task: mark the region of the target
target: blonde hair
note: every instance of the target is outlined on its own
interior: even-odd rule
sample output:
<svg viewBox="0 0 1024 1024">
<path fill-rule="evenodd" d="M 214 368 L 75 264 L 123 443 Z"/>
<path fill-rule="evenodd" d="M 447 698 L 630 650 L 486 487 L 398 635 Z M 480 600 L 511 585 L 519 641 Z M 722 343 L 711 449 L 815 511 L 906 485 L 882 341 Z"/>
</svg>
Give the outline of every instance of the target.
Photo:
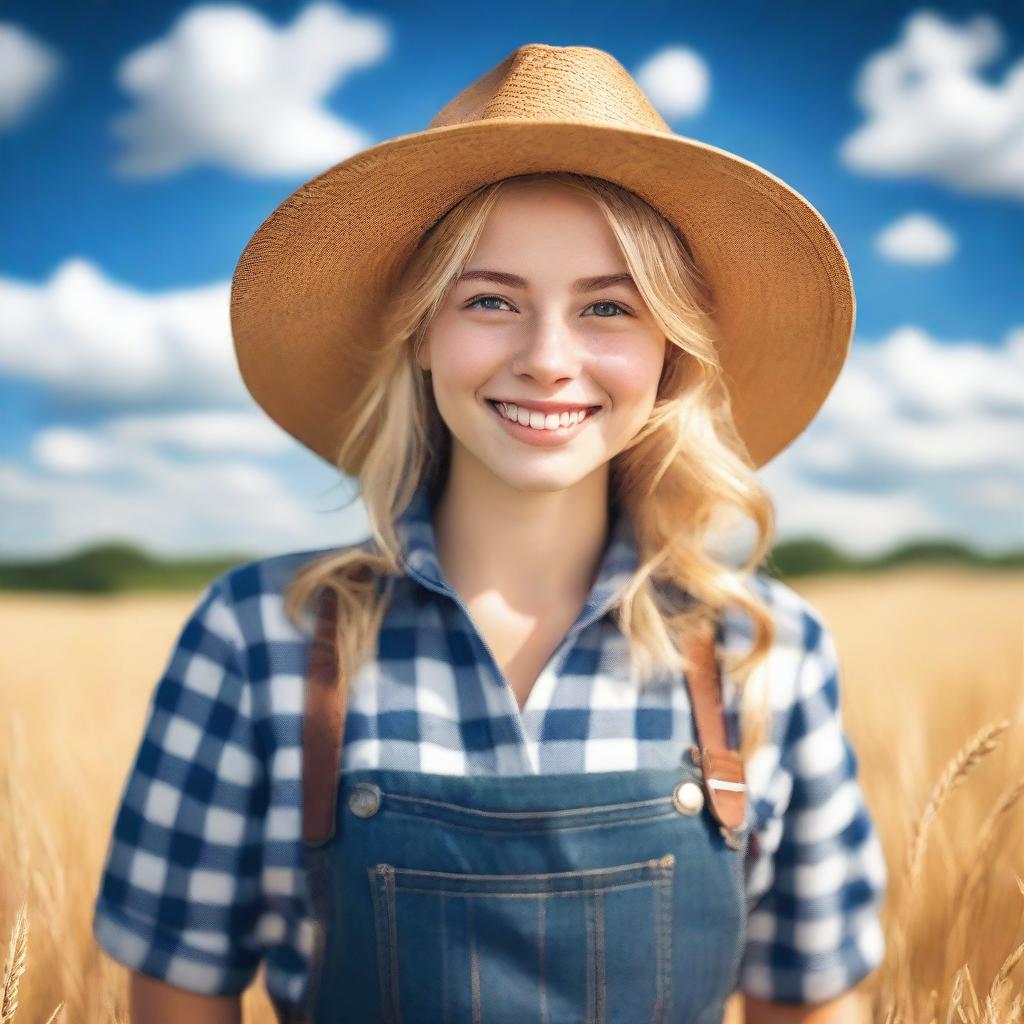
<svg viewBox="0 0 1024 1024">
<path fill-rule="evenodd" d="M 546 172 L 511 177 L 481 186 L 453 206 L 426 232 L 392 284 L 380 320 L 379 352 L 348 436 L 339 439 L 338 464 L 365 450 L 358 480 L 374 543 L 333 550 L 302 565 L 289 583 L 285 597 L 286 613 L 296 623 L 324 586 L 337 593 L 339 685 L 345 685 L 374 650 L 388 600 L 382 582 L 400 572 L 400 543 L 394 524 L 422 483 L 435 493 L 445 479 L 451 439 L 416 355 L 433 319 L 474 252 L 490 212 L 509 181 L 551 181 L 591 196 L 604 214 L 649 311 L 669 341 L 657 395 L 649 420 L 609 466 L 609 487 L 634 522 L 640 563 L 613 614 L 628 643 L 640 687 L 659 672 L 679 673 L 689 667 L 681 638 L 710 627 L 728 604 L 751 616 L 753 644 L 737 658 L 730 652 L 727 667 L 741 689 L 740 754 L 745 760 L 765 739 L 770 707 L 767 683 L 760 671 L 776 638 L 770 609 L 746 583 L 771 548 L 775 525 L 772 499 L 758 482 L 747 450 L 736 430 L 716 348 L 713 299 L 683 235 L 645 201 L 610 181 L 568 172 Z M 746 518 L 754 523 L 757 537 L 744 564 L 731 568 L 709 548 L 716 531 Z"/>
</svg>

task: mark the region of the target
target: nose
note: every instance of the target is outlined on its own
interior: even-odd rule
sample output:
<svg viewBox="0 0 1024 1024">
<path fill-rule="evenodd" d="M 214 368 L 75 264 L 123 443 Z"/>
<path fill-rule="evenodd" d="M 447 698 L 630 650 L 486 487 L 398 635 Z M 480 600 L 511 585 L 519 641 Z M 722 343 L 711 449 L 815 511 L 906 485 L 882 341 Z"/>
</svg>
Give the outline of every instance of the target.
<svg viewBox="0 0 1024 1024">
<path fill-rule="evenodd" d="M 522 340 L 512 364 L 512 369 L 516 376 L 527 375 L 542 384 L 552 384 L 566 378 L 571 379 L 579 374 L 582 355 L 581 340 L 570 327 L 555 316 L 539 317 L 523 325 Z"/>
</svg>

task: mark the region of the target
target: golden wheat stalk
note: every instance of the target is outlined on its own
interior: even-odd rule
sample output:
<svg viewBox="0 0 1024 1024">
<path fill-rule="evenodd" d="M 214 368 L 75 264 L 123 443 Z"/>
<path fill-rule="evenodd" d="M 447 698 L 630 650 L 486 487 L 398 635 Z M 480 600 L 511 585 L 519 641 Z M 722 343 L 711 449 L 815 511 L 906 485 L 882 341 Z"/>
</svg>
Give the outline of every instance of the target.
<svg viewBox="0 0 1024 1024">
<path fill-rule="evenodd" d="M 27 953 L 28 919 L 27 907 L 24 903 L 18 910 L 10 942 L 8 960 L 5 966 L 3 984 L 3 995 L 0 1004 L 0 1024 L 10 1024 L 17 1009 L 19 981 L 24 972 Z"/>
<path fill-rule="evenodd" d="M 996 975 L 993 981 L 986 1003 L 992 1005 L 998 992 L 1010 983 L 1010 974 L 1015 966 L 1024 955 L 1024 943 L 1021 943 L 1016 949 L 1007 956 Z"/>
<path fill-rule="evenodd" d="M 1020 778 L 1017 783 L 1004 791 L 983 823 L 969 861 L 971 867 L 963 889 L 964 899 L 959 904 L 959 909 L 970 903 L 973 894 L 983 878 L 987 864 L 987 857 L 998 834 L 999 826 L 1009 817 L 1009 813 L 1024 796 L 1024 778 Z"/>
<path fill-rule="evenodd" d="M 1010 813 L 1024 798 L 1024 777 L 1001 793 L 994 806 L 983 822 L 968 859 L 963 883 L 958 890 L 960 894 L 954 905 L 949 933 L 950 937 L 948 947 L 950 951 L 956 950 L 964 957 L 969 947 L 967 913 L 974 907 L 987 870 L 991 869 L 989 858 L 1002 827 L 1010 817 Z"/>
<path fill-rule="evenodd" d="M 954 1012 L 959 1012 L 962 998 L 963 981 L 962 970 L 956 972 L 954 979 L 947 1010 L 946 1024 L 955 1024 L 954 1019 Z M 959 1014 L 962 1019 L 962 1013 Z"/>
<path fill-rule="evenodd" d="M 54 1024 L 59 1015 L 63 1016 L 64 1003 L 62 1000 L 55 1009 L 45 1024 Z"/>
<path fill-rule="evenodd" d="M 926 804 L 911 833 L 905 863 L 899 912 L 895 916 L 896 922 L 892 941 L 895 967 L 893 991 L 886 1016 L 894 1024 L 913 1019 L 913 1012 L 910 1003 L 911 986 L 907 982 L 907 927 L 909 922 L 916 882 L 919 878 L 925 851 L 934 821 L 950 793 L 963 783 L 971 770 L 995 748 L 997 737 L 1011 726 L 1009 720 L 1001 720 L 982 726 L 949 761 L 932 789 Z M 964 979 L 973 998 L 973 1004 L 977 1007 L 977 998 L 965 964 Z M 963 1019 L 964 1011 L 958 1006 L 958 1012 Z M 980 1017 L 980 1006 L 976 1011 Z"/>
<path fill-rule="evenodd" d="M 903 893 L 905 905 L 914 891 L 913 883 L 918 879 L 929 832 L 941 807 L 951 792 L 963 783 L 971 769 L 996 748 L 996 738 L 1010 726 L 1010 720 L 1001 720 L 982 727 L 949 762 L 933 789 L 923 812 L 916 825 L 909 845 L 904 874 L 907 885 Z"/>
</svg>

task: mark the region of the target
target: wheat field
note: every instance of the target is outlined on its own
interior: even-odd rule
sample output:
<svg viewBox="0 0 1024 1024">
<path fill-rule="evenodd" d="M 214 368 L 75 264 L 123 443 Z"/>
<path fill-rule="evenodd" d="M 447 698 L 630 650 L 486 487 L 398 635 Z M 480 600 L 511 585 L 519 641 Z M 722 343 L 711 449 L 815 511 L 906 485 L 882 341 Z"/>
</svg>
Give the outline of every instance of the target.
<svg viewBox="0 0 1024 1024">
<path fill-rule="evenodd" d="M 1024 583 L 1024 573 L 918 567 L 876 575 L 805 578 L 790 583 L 822 610 L 839 647 L 843 716 L 858 755 L 862 785 L 885 849 L 890 881 L 883 921 L 887 938 L 887 961 L 862 985 L 866 1017 L 895 1024 L 1020 1022 L 1024 989 Z M 119 795 L 139 739 L 150 694 L 196 594 L 95 597 L 0 595 L 5 642 L 0 650 L 0 938 L 6 944 L 0 1024 L 127 1021 L 127 971 L 98 950 L 90 937 L 92 905 Z M 252 1024 L 272 1024 L 261 973 L 243 999 L 244 1019 Z M 743 1019 L 734 1000 L 726 1019 Z"/>
</svg>

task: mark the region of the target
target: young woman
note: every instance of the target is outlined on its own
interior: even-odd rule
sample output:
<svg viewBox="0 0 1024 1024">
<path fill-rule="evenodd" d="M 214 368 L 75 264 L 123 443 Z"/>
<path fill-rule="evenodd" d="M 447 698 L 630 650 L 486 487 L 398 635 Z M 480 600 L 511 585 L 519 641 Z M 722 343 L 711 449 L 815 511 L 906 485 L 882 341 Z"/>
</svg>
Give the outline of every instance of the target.
<svg viewBox="0 0 1024 1024">
<path fill-rule="evenodd" d="M 359 482 L 373 535 L 362 544 L 287 553 L 237 566 L 211 583 L 193 611 L 159 682 L 115 824 L 93 923 L 98 943 L 131 969 L 134 1020 L 234 1021 L 260 963 L 281 1021 L 720 1021 L 729 994 L 742 991 L 748 1021 L 858 1020 L 855 986 L 881 961 L 885 867 L 840 717 L 835 644 L 818 610 L 760 567 L 772 544 L 773 508 L 754 471 L 801 433 L 826 397 L 847 353 L 853 322 L 853 291 L 843 253 L 819 215 L 789 187 L 743 159 L 670 133 L 623 67 L 601 50 L 534 44 L 520 48 L 444 107 L 428 129 L 356 155 L 296 192 L 258 231 L 238 263 L 231 316 L 241 370 L 253 395 L 288 432 Z M 732 531 L 747 521 L 756 535 L 741 558 Z"/>
</svg>

